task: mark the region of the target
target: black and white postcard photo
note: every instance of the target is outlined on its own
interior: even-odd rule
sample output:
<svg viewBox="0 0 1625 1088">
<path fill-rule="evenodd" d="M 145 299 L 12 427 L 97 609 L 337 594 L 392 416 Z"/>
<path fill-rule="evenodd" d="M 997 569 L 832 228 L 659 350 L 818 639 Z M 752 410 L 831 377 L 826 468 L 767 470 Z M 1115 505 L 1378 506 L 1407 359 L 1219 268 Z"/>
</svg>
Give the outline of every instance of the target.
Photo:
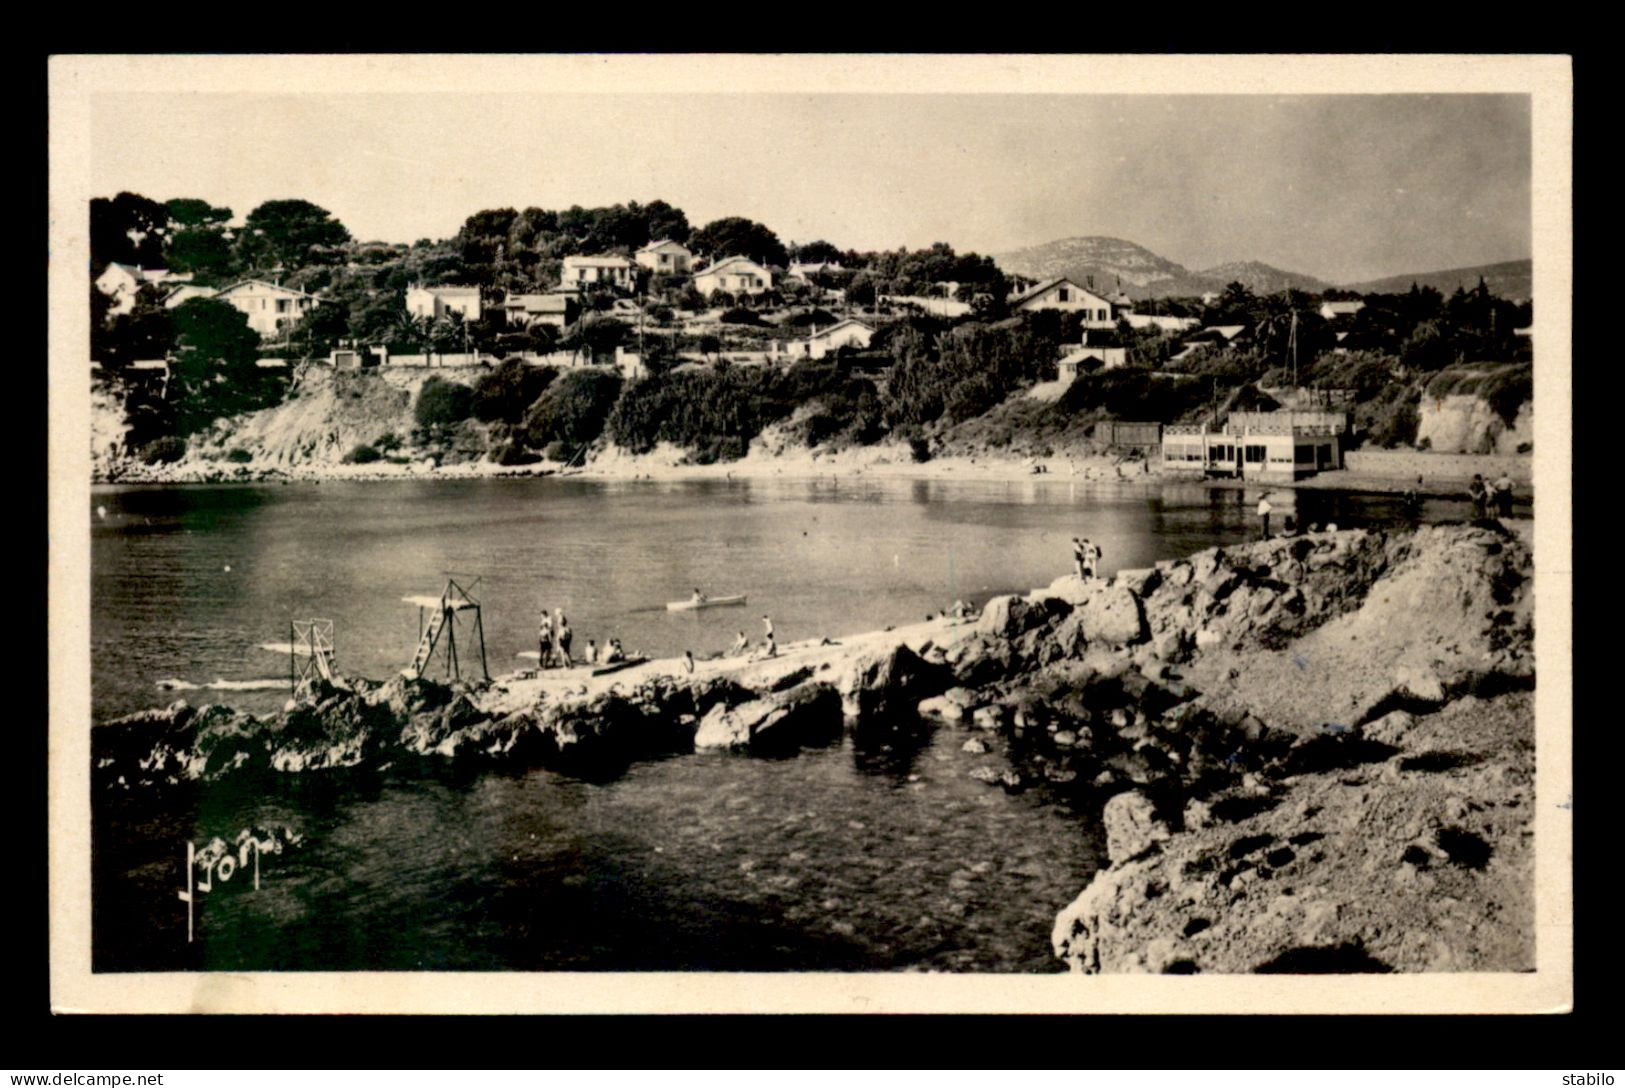
<svg viewBox="0 0 1625 1088">
<path fill-rule="evenodd" d="M 1572 1003 L 1570 547 L 1571 73 L 1562 56 L 96 56 L 51 59 L 51 878 L 53 1005 L 60 1012 L 1555 1012 Z"/>
</svg>

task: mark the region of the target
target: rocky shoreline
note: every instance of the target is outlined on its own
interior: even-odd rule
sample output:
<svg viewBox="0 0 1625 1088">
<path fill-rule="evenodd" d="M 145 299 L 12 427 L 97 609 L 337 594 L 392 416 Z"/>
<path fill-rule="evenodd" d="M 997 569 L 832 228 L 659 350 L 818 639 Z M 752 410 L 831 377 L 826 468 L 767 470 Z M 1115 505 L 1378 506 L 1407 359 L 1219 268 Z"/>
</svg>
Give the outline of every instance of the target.
<svg viewBox="0 0 1625 1088">
<path fill-rule="evenodd" d="M 991 788 L 1072 790 L 1102 817 L 1110 862 L 1056 919 L 1053 949 L 1076 972 L 1158 972 L 1518 970 L 1533 966 L 1533 747 L 1532 562 L 1516 532 L 1493 520 L 1395 533 L 1349 530 L 1224 548 L 1087 583 L 1069 575 L 1027 595 L 994 598 L 972 622 L 943 619 L 841 641 L 791 645 L 768 661 L 653 662 L 604 677 L 565 673 L 518 674 L 480 685 L 352 678 L 307 689 L 282 712 L 262 719 L 225 706 L 170 705 L 92 728 L 93 788 L 162 797 L 221 779 L 390 768 L 418 758 L 494 766 L 546 765 L 585 775 L 613 774 L 633 760 L 711 749 L 780 755 L 848 731 L 883 731 L 898 745 L 940 729 L 965 730 L 964 749 L 986 758 L 972 773 Z"/>
</svg>

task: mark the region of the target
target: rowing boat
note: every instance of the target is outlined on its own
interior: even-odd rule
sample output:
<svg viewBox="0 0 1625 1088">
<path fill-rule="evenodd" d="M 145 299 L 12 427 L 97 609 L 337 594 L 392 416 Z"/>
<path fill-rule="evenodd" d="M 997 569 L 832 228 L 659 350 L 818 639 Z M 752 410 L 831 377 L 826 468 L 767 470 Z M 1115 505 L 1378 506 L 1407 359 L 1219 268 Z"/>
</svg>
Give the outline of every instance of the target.
<svg viewBox="0 0 1625 1088">
<path fill-rule="evenodd" d="M 747 599 L 746 595 L 735 595 L 737 596 L 707 597 L 696 600 L 692 598 L 680 601 L 668 602 L 665 607 L 669 611 L 678 611 L 695 610 L 715 607 L 744 605 Z"/>
</svg>

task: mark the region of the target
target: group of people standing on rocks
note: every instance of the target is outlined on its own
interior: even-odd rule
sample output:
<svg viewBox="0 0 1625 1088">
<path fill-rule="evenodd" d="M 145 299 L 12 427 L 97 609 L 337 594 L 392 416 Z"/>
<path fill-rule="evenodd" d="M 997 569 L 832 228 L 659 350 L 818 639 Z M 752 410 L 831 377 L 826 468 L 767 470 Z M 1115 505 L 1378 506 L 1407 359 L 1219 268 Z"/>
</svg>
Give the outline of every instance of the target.
<svg viewBox="0 0 1625 1088">
<path fill-rule="evenodd" d="M 1099 546 L 1086 538 L 1074 537 L 1072 541 L 1076 576 L 1085 582 L 1095 578 L 1103 552 Z"/>
<path fill-rule="evenodd" d="M 541 612 L 538 631 L 539 649 L 539 668 L 544 669 L 552 666 L 556 660 L 565 668 L 573 667 L 574 663 L 570 652 L 573 634 L 568 622 L 561 609 L 556 609 L 550 614 L 544 607 Z M 587 648 L 587 664 L 593 663 L 597 655 L 597 648 L 590 639 Z"/>
<path fill-rule="evenodd" d="M 553 667 L 572 668 L 578 664 L 571 651 L 574 634 L 561 608 L 550 612 L 544 608 L 541 612 L 538 630 L 538 669 L 545 669 Z M 579 663 L 588 666 L 613 663 L 625 660 L 626 656 L 618 638 L 610 638 L 601 649 L 592 638 L 587 640 L 584 653 Z"/>
<path fill-rule="evenodd" d="M 1486 482 L 1480 474 L 1475 474 L 1468 488 L 1468 494 L 1473 506 L 1474 518 L 1488 517 L 1492 511 L 1496 517 L 1511 517 L 1514 483 L 1504 471 L 1494 482 Z"/>
</svg>

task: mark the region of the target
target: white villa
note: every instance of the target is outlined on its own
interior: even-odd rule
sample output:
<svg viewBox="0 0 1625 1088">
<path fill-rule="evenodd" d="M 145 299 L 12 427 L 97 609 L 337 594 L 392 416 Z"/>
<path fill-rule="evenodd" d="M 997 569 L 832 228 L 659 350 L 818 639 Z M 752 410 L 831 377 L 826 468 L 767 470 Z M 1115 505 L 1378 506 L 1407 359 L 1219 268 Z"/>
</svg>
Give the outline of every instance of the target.
<svg viewBox="0 0 1625 1088">
<path fill-rule="evenodd" d="M 768 269 L 754 261 L 744 257 L 729 257 L 695 274 L 692 281 L 696 289 L 707 297 L 720 290 L 732 294 L 755 294 L 773 289 L 773 275 Z"/>
<path fill-rule="evenodd" d="M 606 284 L 629 289 L 634 285 L 636 264 L 626 258 L 605 255 L 597 256 L 574 255 L 563 258 L 561 288 L 578 290 L 595 284 Z"/>
<path fill-rule="evenodd" d="M 249 325 L 264 337 L 278 339 L 321 301 L 315 295 L 260 280 L 245 280 L 221 290 L 215 297 L 234 306 L 247 316 Z"/>
<path fill-rule="evenodd" d="M 693 258 L 691 251 L 681 244 L 666 238 L 648 244 L 636 252 L 635 259 L 637 264 L 653 272 L 663 274 L 687 274 L 691 270 Z"/>
<path fill-rule="evenodd" d="M 869 346 L 875 331 L 873 327 L 857 319 L 847 318 L 823 330 L 814 329 L 806 340 L 789 342 L 784 349 L 793 357 L 819 359 L 844 347 L 863 349 Z"/>
<path fill-rule="evenodd" d="M 1061 277 L 1044 281 L 1011 301 L 1013 309 L 1028 312 L 1047 310 L 1082 313 L 1085 327 L 1109 328 L 1114 324 L 1112 303 L 1104 297 L 1076 284 L 1068 278 Z"/>
<path fill-rule="evenodd" d="M 482 314 L 482 302 L 479 287 L 442 285 L 431 287 L 414 286 L 408 289 L 405 298 L 405 308 L 412 316 L 437 320 L 454 313 L 462 316 L 465 321 L 478 321 Z"/>
</svg>

